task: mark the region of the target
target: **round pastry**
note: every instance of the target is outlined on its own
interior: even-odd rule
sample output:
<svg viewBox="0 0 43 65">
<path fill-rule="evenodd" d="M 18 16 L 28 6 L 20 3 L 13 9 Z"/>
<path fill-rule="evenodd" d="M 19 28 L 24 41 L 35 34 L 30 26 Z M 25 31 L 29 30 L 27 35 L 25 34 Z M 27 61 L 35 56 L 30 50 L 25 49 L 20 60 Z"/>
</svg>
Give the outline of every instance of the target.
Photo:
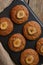
<svg viewBox="0 0 43 65">
<path fill-rule="evenodd" d="M 24 49 L 26 44 L 26 41 L 24 37 L 19 33 L 12 35 L 10 39 L 9 40 L 8 44 L 9 48 L 13 51 L 18 52 Z"/>
<path fill-rule="evenodd" d="M 41 34 L 41 27 L 38 23 L 34 21 L 31 21 L 25 24 L 23 29 L 23 33 L 26 38 L 30 40 L 34 40 L 38 38 Z"/>
<path fill-rule="evenodd" d="M 43 38 L 40 38 L 37 43 L 36 48 L 38 53 L 43 56 Z"/>
<path fill-rule="evenodd" d="M 22 52 L 20 61 L 22 65 L 37 65 L 39 61 L 39 57 L 36 51 L 32 49 L 27 49 L 23 52 Z"/>
<path fill-rule="evenodd" d="M 23 5 L 18 5 L 14 6 L 11 10 L 11 17 L 12 21 L 13 21 L 18 24 L 22 24 L 24 22 L 28 20 L 29 14 L 28 9 Z"/>
<path fill-rule="evenodd" d="M 0 35 L 5 36 L 11 33 L 13 29 L 13 24 L 9 18 L 5 17 L 1 18 L 0 19 Z"/>
</svg>

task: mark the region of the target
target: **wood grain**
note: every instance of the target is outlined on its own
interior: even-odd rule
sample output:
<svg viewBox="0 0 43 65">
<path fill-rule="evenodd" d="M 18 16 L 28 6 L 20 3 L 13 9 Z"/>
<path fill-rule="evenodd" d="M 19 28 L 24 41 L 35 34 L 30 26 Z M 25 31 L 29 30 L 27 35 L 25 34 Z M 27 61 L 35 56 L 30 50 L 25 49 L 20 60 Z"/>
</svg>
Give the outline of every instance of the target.
<svg viewBox="0 0 43 65">
<path fill-rule="evenodd" d="M 30 0 L 29 4 L 32 9 L 41 21 L 43 21 L 43 0 Z M 27 0 L 25 1 L 28 2 Z"/>
</svg>

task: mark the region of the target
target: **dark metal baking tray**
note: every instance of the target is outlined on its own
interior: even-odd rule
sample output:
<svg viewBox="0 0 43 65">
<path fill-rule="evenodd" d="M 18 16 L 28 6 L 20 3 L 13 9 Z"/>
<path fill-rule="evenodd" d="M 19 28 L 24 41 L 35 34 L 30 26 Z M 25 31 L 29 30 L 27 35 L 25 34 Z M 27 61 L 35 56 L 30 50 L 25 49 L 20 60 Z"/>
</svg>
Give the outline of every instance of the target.
<svg viewBox="0 0 43 65">
<path fill-rule="evenodd" d="M 19 33 L 23 34 L 22 31 L 22 29 L 25 23 L 31 21 L 29 20 L 34 20 L 38 22 L 41 26 L 42 30 L 42 33 L 40 37 L 43 37 L 43 26 L 41 22 L 38 18 L 34 13 L 30 7 L 28 7 L 30 6 L 26 4 L 25 1 L 21 0 L 14 0 L 11 5 L 7 8 L 1 13 L 0 12 L 0 17 L 9 17 L 10 19 L 10 11 L 12 7 L 19 4 L 20 5 L 21 4 L 25 6 L 26 6 L 29 11 L 30 15 L 27 21 L 24 23 L 20 25 L 18 25 L 14 23 L 14 30 L 12 31 L 13 32 L 8 35 L 9 36 L 2 37 L 4 36 L 0 36 L 0 40 L 2 43 L 4 47 L 7 51 L 12 59 L 17 65 L 21 65 L 20 62 L 20 56 L 22 52 L 23 51 L 28 48 L 31 48 L 37 50 L 35 49 L 36 43 L 38 39 L 34 41 L 30 41 L 26 39 L 27 43 L 26 47 L 24 48 L 25 49 L 20 52 L 16 52 L 18 53 L 13 52 L 9 49 L 7 43 L 8 45 L 8 41 L 11 36 L 15 33 Z M 40 59 L 40 61 L 38 65 L 39 65 L 43 64 L 43 57 L 39 55 Z"/>
</svg>

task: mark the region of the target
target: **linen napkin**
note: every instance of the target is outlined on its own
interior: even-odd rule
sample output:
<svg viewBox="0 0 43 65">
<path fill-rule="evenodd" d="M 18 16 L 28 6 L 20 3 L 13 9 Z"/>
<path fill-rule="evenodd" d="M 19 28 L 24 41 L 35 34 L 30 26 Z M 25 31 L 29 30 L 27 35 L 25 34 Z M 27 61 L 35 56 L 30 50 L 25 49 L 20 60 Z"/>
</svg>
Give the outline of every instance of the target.
<svg viewBox="0 0 43 65">
<path fill-rule="evenodd" d="M 0 65 L 16 65 L 11 59 L 9 55 L 3 47 L 0 41 Z"/>
<path fill-rule="evenodd" d="M 0 13 L 4 11 L 3 10 L 11 4 L 13 0 L 0 0 Z"/>
</svg>

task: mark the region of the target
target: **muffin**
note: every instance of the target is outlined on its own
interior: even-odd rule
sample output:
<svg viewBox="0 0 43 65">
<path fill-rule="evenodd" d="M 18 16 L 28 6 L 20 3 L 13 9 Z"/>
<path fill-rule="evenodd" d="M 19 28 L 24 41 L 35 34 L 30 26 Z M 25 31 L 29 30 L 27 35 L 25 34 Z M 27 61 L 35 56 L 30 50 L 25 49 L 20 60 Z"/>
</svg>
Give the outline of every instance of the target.
<svg viewBox="0 0 43 65">
<path fill-rule="evenodd" d="M 25 39 L 20 33 L 15 33 L 17 34 L 12 35 L 10 39 L 9 40 L 8 45 L 10 49 L 11 50 L 15 52 L 18 52 L 24 49 L 26 44 L 26 40 Z"/>
<path fill-rule="evenodd" d="M 41 26 L 35 21 L 30 21 L 24 25 L 23 32 L 24 36 L 29 40 L 34 40 L 38 38 L 41 34 Z"/>
<path fill-rule="evenodd" d="M 11 10 L 11 14 L 10 12 L 11 16 L 12 21 L 13 21 L 17 24 L 21 24 L 28 20 L 29 14 L 28 9 L 23 5 L 18 5 L 14 6 Z"/>
<path fill-rule="evenodd" d="M 25 51 L 21 53 L 21 57 L 20 61 L 22 65 L 37 65 L 39 61 L 39 57 L 36 51 L 32 49 L 26 49 Z"/>
<path fill-rule="evenodd" d="M 12 21 L 8 18 L 7 17 L 4 17 L 0 18 L 0 35 L 5 36 L 11 33 L 13 29 L 13 25 Z"/>
<path fill-rule="evenodd" d="M 43 56 L 43 38 L 40 38 L 37 43 L 36 48 L 38 53 Z"/>
</svg>

